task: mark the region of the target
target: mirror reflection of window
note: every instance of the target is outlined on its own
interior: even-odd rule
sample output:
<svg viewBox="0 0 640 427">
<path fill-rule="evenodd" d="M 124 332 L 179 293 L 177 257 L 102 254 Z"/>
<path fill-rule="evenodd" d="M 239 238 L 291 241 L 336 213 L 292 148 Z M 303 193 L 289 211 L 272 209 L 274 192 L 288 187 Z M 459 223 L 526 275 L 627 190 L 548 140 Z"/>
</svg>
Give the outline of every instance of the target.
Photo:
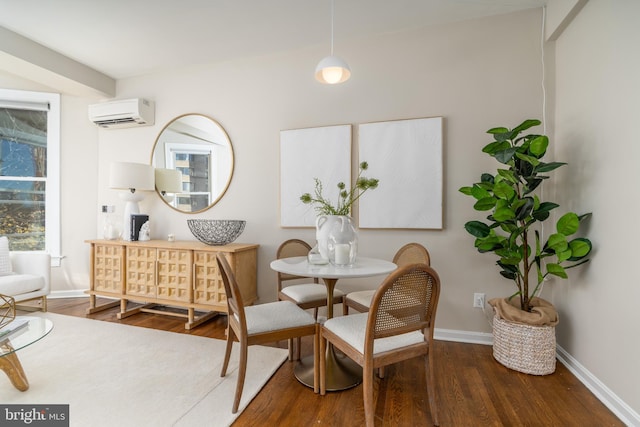
<svg viewBox="0 0 640 427">
<path fill-rule="evenodd" d="M 229 185 L 233 171 L 233 151 L 230 140 L 222 127 L 216 122 L 208 117 L 196 114 L 188 114 L 177 118 L 168 124 L 160 133 L 156 141 L 152 155 L 152 165 L 157 168 L 165 168 L 178 170 L 181 175 L 181 183 L 182 191 L 176 194 L 172 201 L 164 197 L 165 203 L 182 212 L 198 212 L 208 209 L 220 199 Z"/>
<path fill-rule="evenodd" d="M 198 195 L 198 209 L 193 206 L 174 204 L 175 207 L 192 211 L 205 209 L 210 203 L 212 196 L 212 192 L 216 187 L 211 171 L 212 160 L 215 154 L 214 146 L 210 146 L 203 148 L 197 145 L 181 144 L 173 144 L 167 143 L 166 148 L 167 168 L 178 170 L 181 174 L 181 183 L 182 191 L 177 195 L 185 201 L 187 197 Z"/>
</svg>

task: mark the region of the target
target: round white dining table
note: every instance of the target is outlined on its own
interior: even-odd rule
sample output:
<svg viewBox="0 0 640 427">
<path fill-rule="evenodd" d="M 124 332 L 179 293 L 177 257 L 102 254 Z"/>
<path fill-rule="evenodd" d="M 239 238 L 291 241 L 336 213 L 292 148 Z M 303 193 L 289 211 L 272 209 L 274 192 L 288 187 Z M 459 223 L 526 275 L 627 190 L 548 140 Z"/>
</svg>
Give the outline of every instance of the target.
<svg viewBox="0 0 640 427">
<path fill-rule="evenodd" d="M 357 257 L 355 263 L 350 266 L 336 266 L 330 263 L 321 265 L 308 263 L 307 257 L 291 257 L 278 259 L 271 262 L 270 267 L 274 270 L 282 273 L 305 277 L 318 278 L 322 279 L 327 289 L 327 318 L 333 318 L 333 295 L 336 283 L 339 279 L 368 277 L 387 274 L 397 269 L 397 264 L 381 259 L 362 257 Z M 331 391 L 344 390 L 358 385 L 362 380 L 362 371 L 360 366 L 346 357 L 336 355 L 332 346 L 327 346 L 326 390 Z M 312 388 L 314 375 L 313 356 L 309 356 L 301 360 L 294 369 L 295 376 L 300 382 Z"/>
</svg>

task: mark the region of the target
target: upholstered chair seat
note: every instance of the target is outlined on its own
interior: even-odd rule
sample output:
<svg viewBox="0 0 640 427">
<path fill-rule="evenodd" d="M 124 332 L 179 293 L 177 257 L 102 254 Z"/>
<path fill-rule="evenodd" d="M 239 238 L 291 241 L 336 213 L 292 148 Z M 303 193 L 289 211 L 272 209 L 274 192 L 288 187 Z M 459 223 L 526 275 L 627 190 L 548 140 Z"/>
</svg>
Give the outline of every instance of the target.
<svg viewBox="0 0 640 427">
<path fill-rule="evenodd" d="M 289 301 L 279 301 L 275 302 L 244 307 L 245 312 L 248 335 L 252 335 L 297 327 L 304 325 L 314 325 L 316 321 L 312 315 L 301 309 L 295 304 Z"/>
<path fill-rule="evenodd" d="M 321 284 L 310 283 L 308 284 L 302 284 L 284 287 L 281 291 L 282 295 L 290 298 L 290 300 L 295 301 L 300 305 L 304 305 L 308 303 L 312 303 L 319 300 L 323 300 L 326 306 L 327 293 L 327 289 L 325 285 Z M 345 293 L 339 289 L 334 289 L 334 300 L 341 300 Z"/>
<path fill-rule="evenodd" d="M 359 352 L 364 354 L 365 339 L 367 330 L 368 313 L 361 313 L 353 315 L 338 317 L 328 320 L 324 323 L 324 327 L 328 330 L 339 336 L 348 344 L 353 347 Z M 373 353 L 375 355 L 390 351 L 425 342 L 425 337 L 421 332 L 413 331 L 408 333 L 382 338 L 378 338 L 374 340 Z"/>
</svg>

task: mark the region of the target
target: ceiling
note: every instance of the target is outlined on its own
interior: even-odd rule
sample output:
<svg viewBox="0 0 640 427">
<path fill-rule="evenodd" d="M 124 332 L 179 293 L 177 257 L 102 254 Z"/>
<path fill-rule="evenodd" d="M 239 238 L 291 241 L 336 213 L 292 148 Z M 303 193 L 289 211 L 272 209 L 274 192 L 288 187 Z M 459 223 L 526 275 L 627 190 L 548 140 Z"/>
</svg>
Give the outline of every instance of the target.
<svg viewBox="0 0 640 427">
<path fill-rule="evenodd" d="M 47 0 L 0 0 L 0 26 L 30 39 L 115 79 L 157 72 L 173 68 L 268 54 L 314 46 L 325 46 L 329 55 L 331 42 L 331 0 Z M 499 14 L 542 6 L 548 0 L 335 0 L 334 35 L 335 54 L 340 55 L 340 44 L 344 40 Z"/>
</svg>

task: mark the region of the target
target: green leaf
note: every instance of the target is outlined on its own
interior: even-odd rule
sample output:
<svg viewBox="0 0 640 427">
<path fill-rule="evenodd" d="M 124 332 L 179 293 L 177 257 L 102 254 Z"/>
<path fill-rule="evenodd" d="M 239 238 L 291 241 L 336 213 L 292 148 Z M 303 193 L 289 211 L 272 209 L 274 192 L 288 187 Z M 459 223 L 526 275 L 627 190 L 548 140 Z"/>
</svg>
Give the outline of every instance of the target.
<svg viewBox="0 0 640 427">
<path fill-rule="evenodd" d="M 493 191 L 495 196 L 499 198 L 508 200 L 512 199 L 515 194 L 514 189 L 508 184 L 503 181 L 495 185 Z"/>
<path fill-rule="evenodd" d="M 508 133 L 509 131 L 509 129 L 504 127 L 497 127 L 488 130 L 487 133 L 492 134 Z"/>
<path fill-rule="evenodd" d="M 487 252 L 494 251 L 501 248 L 502 246 L 499 239 L 494 236 L 490 236 L 485 239 L 476 239 L 475 243 L 475 247 L 482 253 Z"/>
<path fill-rule="evenodd" d="M 559 205 L 555 203 L 551 202 L 541 202 L 543 203 L 539 203 L 539 207 L 537 209 L 536 207 L 536 212 L 549 212 L 554 209 L 558 207 L 559 207 Z"/>
<path fill-rule="evenodd" d="M 582 221 L 585 219 L 589 218 L 592 214 L 593 213 L 585 213 L 587 214 L 583 214 L 579 216 L 579 220 Z"/>
<path fill-rule="evenodd" d="M 544 135 L 538 136 L 531 141 L 529 148 L 530 153 L 538 158 L 542 157 L 546 152 L 549 142 L 548 137 Z"/>
<path fill-rule="evenodd" d="M 516 216 L 515 212 L 510 208 L 506 207 L 502 208 L 496 210 L 493 214 L 495 221 L 500 222 L 508 221 L 514 219 Z"/>
<path fill-rule="evenodd" d="M 577 238 L 569 242 L 569 247 L 571 250 L 571 257 L 568 259 L 571 261 L 576 261 L 588 256 L 592 249 L 592 244 L 590 240 L 585 238 Z"/>
<path fill-rule="evenodd" d="M 517 265 L 522 261 L 522 257 L 520 256 L 515 256 L 506 258 L 505 257 L 501 258 L 501 263 L 505 265 Z"/>
<path fill-rule="evenodd" d="M 516 280 L 517 276 L 517 274 L 509 271 L 502 270 L 501 272 L 500 270 L 500 274 L 504 277 L 511 280 Z"/>
<path fill-rule="evenodd" d="M 517 184 L 518 180 L 512 170 L 498 169 L 498 175 L 506 181 L 511 183 L 513 184 Z"/>
<path fill-rule="evenodd" d="M 484 148 L 483 146 L 482 152 L 486 153 L 492 156 L 497 152 L 505 150 L 510 148 L 511 144 L 507 141 L 495 141 L 489 144 L 487 144 Z"/>
<path fill-rule="evenodd" d="M 497 262 L 497 264 L 504 270 L 513 273 L 517 274 L 518 272 L 518 268 L 516 265 L 506 264 L 505 264 L 500 261 Z"/>
<path fill-rule="evenodd" d="M 466 195 L 471 196 L 471 191 L 473 187 L 466 186 L 464 187 L 460 187 L 458 191 Z"/>
<path fill-rule="evenodd" d="M 560 206 L 551 202 L 543 202 L 530 214 L 535 220 L 539 221 L 543 221 L 547 219 L 550 215 L 550 211 Z"/>
<path fill-rule="evenodd" d="M 538 212 L 534 211 L 531 215 L 536 221 L 540 221 L 541 222 L 546 220 L 549 216 L 550 215 L 549 212 L 543 211 Z"/>
<path fill-rule="evenodd" d="M 541 124 L 541 121 L 536 119 L 528 119 L 513 129 L 513 131 L 519 133 L 532 127 L 537 126 Z"/>
<path fill-rule="evenodd" d="M 533 210 L 534 202 L 533 198 L 529 197 L 522 199 L 521 205 L 517 208 L 516 213 L 516 220 L 521 221 L 529 216 Z"/>
<path fill-rule="evenodd" d="M 578 215 L 572 212 L 568 212 L 559 219 L 556 225 L 557 232 L 567 236 L 574 234 L 578 230 L 579 226 L 579 220 Z"/>
<path fill-rule="evenodd" d="M 475 199 L 479 200 L 492 197 L 490 193 L 485 189 L 477 185 L 474 185 L 471 190 L 471 194 Z"/>
<path fill-rule="evenodd" d="M 535 172 L 538 173 L 548 172 L 556 169 L 568 163 L 560 162 L 542 163 L 542 162 L 535 168 Z"/>
<path fill-rule="evenodd" d="M 561 251 L 556 253 L 558 263 L 560 263 L 569 259 L 571 258 L 572 252 L 570 248 L 565 249 L 567 250 Z"/>
<path fill-rule="evenodd" d="M 491 210 L 495 206 L 496 200 L 495 198 L 491 197 L 487 197 L 477 201 L 474 205 L 474 209 L 478 210 L 479 211 L 484 211 Z"/>
<path fill-rule="evenodd" d="M 498 141 L 511 141 L 517 134 L 516 132 L 512 131 L 508 131 L 506 132 L 498 133 L 494 133 L 494 138 Z"/>
<path fill-rule="evenodd" d="M 534 166 L 534 167 L 538 165 L 540 162 L 537 158 L 520 153 L 516 153 L 515 155 L 520 159 Z"/>
<path fill-rule="evenodd" d="M 493 175 L 487 173 L 483 173 L 481 176 L 481 183 L 493 184 L 494 183 L 494 179 Z"/>
<path fill-rule="evenodd" d="M 464 226 L 465 230 L 475 237 L 482 238 L 486 237 L 490 235 L 490 227 L 485 224 L 479 221 L 469 221 Z"/>
<path fill-rule="evenodd" d="M 517 147 L 512 147 L 495 153 L 494 156 L 500 163 L 506 164 L 510 161 L 511 161 L 514 155 L 517 151 Z"/>
<path fill-rule="evenodd" d="M 546 264 L 547 271 L 551 274 L 562 278 L 568 278 L 568 276 L 564 268 L 561 266 L 557 264 L 551 263 L 547 263 L 549 264 Z"/>
<path fill-rule="evenodd" d="M 549 236 L 547 243 L 547 247 L 554 251 L 556 254 L 565 250 L 569 247 L 565 235 L 560 233 L 556 233 Z"/>
</svg>

